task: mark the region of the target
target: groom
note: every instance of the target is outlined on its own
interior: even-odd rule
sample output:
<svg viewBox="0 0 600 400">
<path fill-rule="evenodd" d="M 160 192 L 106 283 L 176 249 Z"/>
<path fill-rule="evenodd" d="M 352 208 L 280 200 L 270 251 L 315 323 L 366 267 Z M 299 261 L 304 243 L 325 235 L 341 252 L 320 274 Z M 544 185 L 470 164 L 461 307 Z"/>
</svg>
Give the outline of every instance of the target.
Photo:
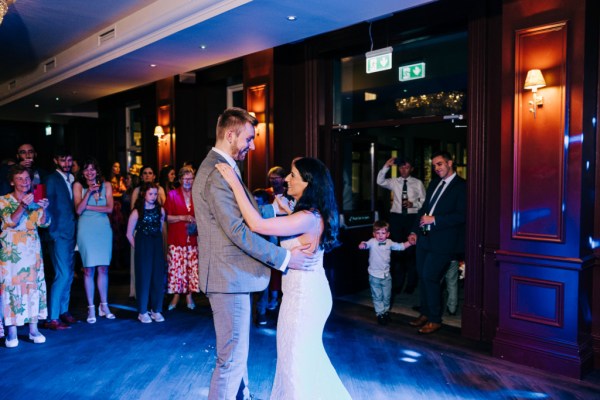
<svg viewBox="0 0 600 400">
<path fill-rule="evenodd" d="M 211 305 L 216 336 L 217 361 L 211 380 L 208 400 L 249 399 L 247 365 L 251 311 L 251 293 L 264 290 L 269 283 L 270 271 L 266 266 L 283 271 L 289 268 L 304 270 L 310 269 L 316 260 L 302 252 L 307 246 L 289 251 L 275 245 L 249 229 L 243 219 L 231 189 L 214 166 L 218 163 L 229 163 L 240 175 L 235 161 L 243 161 L 250 150 L 254 150 L 255 127 L 258 121 L 245 110 L 238 108 L 228 108 L 218 119 L 216 130 L 216 143 L 202 163 L 197 173 L 192 190 L 196 221 L 198 225 L 199 269 L 200 288 L 207 296 Z M 260 210 L 264 218 L 274 217 L 276 211 L 272 205 L 267 205 Z M 248 192 L 249 198 L 254 202 L 252 195 Z"/>
</svg>

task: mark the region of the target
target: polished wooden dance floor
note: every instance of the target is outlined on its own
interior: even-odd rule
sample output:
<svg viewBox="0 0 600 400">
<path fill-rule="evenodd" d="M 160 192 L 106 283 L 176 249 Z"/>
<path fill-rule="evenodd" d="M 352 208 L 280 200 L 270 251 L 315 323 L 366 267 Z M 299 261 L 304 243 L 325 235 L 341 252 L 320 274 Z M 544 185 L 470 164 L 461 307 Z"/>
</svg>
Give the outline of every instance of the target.
<svg viewBox="0 0 600 400">
<path fill-rule="evenodd" d="M 0 399 L 206 399 L 214 358 L 214 334 L 210 310 L 205 297 L 197 296 L 198 307 L 192 312 L 183 306 L 165 314 L 165 323 L 141 324 L 127 295 L 127 285 L 112 283 L 111 288 L 111 306 L 117 317 L 116 321 L 100 318 L 94 326 L 82 321 L 66 331 L 41 330 L 47 336 L 47 343 L 37 346 L 28 340 L 26 328 L 19 330 L 20 345 L 12 350 L 0 345 Z M 597 370 L 581 381 L 560 377 L 492 358 L 489 346 L 467 341 L 459 336 L 458 328 L 446 327 L 432 336 L 421 337 L 407 323 L 409 317 L 395 315 L 390 325 L 382 327 L 376 324 L 371 309 L 363 305 L 337 300 L 326 328 L 324 342 L 333 364 L 354 399 L 428 399 L 600 399 L 600 374 Z M 249 369 L 251 390 L 257 399 L 268 399 L 275 370 L 275 322 L 273 314 L 267 328 L 252 328 Z M 84 319 L 83 289 L 79 280 L 73 286 L 76 317 Z"/>
</svg>

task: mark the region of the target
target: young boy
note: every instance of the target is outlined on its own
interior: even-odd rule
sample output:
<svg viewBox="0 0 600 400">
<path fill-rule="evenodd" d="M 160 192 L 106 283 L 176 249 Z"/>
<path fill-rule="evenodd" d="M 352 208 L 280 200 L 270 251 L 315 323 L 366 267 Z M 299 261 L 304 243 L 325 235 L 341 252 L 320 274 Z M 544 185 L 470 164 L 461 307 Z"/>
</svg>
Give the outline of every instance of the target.
<svg viewBox="0 0 600 400">
<path fill-rule="evenodd" d="M 359 245 L 359 249 L 369 249 L 369 265 L 368 269 L 370 286 L 374 307 L 377 317 L 378 323 L 385 326 L 389 321 L 389 312 L 391 295 L 392 283 L 390 272 L 390 259 L 392 250 L 403 251 L 412 245 L 409 242 L 397 243 L 390 240 L 389 224 L 384 221 L 376 221 L 373 226 L 373 238 L 367 241 L 362 241 Z"/>
</svg>

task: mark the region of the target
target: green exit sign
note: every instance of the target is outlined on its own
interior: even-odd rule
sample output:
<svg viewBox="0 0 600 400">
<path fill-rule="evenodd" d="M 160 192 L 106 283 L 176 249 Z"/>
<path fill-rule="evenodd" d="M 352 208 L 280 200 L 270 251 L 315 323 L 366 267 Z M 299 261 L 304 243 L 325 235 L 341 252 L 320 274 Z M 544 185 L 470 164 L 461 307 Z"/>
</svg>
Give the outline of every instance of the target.
<svg viewBox="0 0 600 400">
<path fill-rule="evenodd" d="M 387 47 L 385 48 L 366 53 L 366 73 L 368 74 L 392 69 L 392 55 L 393 47 Z"/>
<path fill-rule="evenodd" d="M 416 63 L 415 64 L 407 65 L 399 67 L 399 81 L 406 81 L 418 79 L 421 79 L 425 77 L 425 70 L 426 65 L 424 62 Z"/>
</svg>

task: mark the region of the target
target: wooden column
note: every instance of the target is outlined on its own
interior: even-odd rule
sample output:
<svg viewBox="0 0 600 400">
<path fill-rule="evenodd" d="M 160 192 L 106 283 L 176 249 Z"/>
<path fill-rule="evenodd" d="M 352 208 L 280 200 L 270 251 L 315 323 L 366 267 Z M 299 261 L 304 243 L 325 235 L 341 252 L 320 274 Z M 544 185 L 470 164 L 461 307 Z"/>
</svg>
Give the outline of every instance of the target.
<svg viewBox="0 0 600 400">
<path fill-rule="evenodd" d="M 154 172 L 158 175 L 161 168 L 165 165 L 171 165 L 175 166 L 175 136 L 174 113 L 174 77 L 170 77 L 157 82 L 156 89 L 157 97 L 157 125 L 161 126 L 165 134 L 162 138 L 156 138 L 157 142 L 157 170 Z"/>
<path fill-rule="evenodd" d="M 268 170 L 273 166 L 273 145 L 274 139 L 273 114 L 273 49 L 269 49 L 244 57 L 244 89 L 246 109 L 255 115 L 259 122 L 256 129 L 255 144 L 255 150 L 250 152 L 247 157 L 247 167 L 244 174 L 247 178 L 247 186 L 252 190 L 259 188 L 264 188 L 268 186 L 267 177 Z"/>
<path fill-rule="evenodd" d="M 499 280 L 499 322 L 493 352 L 498 357 L 573 377 L 580 377 L 592 368 L 592 349 L 589 323 L 586 319 L 590 294 L 582 283 L 589 278 L 593 261 L 592 250 L 586 242 L 591 232 L 583 230 L 587 216 L 582 208 L 583 178 L 582 147 L 586 133 L 592 138 L 594 132 L 583 132 L 583 110 L 586 99 L 582 93 L 585 73 L 586 21 L 584 2 L 560 1 L 543 2 L 526 0 L 518 2 L 505 1 L 503 6 L 502 129 L 500 248 L 497 252 Z M 528 70 L 535 68 L 542 71 L 547 84 L 537 92 L 543 97 L 543 106 L 531 105 L 532 92 L 523 88 Z M 536 107 L 535 119 L 532 111 Z"/>
</svg>

